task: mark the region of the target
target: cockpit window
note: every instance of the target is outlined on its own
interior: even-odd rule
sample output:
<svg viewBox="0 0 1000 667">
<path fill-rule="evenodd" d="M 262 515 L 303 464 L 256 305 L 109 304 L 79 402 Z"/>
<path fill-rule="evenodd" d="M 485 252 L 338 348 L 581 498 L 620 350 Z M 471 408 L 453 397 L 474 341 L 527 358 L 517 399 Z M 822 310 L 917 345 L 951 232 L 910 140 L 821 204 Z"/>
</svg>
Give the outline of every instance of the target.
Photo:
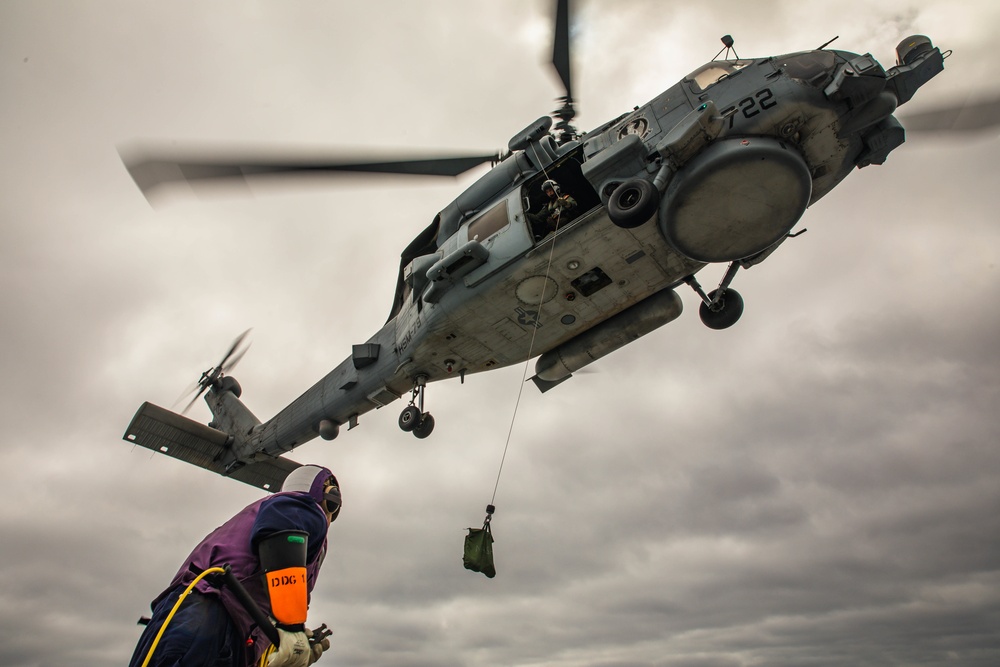
<svg viewBox="0 0 1000 667">
<path fill-rule="evenodd" d="M 782 69 L 789 77 L 818 88 L 824 88 L 831 78 L 836 66 L 836 57 L 834 53 L 829 51 L 809 51 L 779 56 L 774 59 L 776 65 Z"/>
<path fill-rule="evenodd" d="M 723 79 L 736 73 L 754 62 L 750 60 L 731 60 L 727 61 L 713 61 L 692 72 L 686 79 L 691 82 L 693 90 L 697 93 L 702 92 Z"/>
</svg>

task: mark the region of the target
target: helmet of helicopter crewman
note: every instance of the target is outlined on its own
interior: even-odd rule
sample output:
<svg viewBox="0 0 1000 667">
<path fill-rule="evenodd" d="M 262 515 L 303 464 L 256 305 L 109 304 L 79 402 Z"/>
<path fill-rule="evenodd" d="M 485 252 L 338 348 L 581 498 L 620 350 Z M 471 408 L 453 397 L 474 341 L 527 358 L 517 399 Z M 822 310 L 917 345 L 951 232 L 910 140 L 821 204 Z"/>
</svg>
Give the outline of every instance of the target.
<svg viewBox="0 0 1000 667">
<path fill-rule="evenodd" d="M 542 185 L 542 189 L 544 193 L 544 191 L 552 190 L 557 197 L 561 195 L 560 187 L 557 182 L 551 179 L 547 179 Z"/>
</svg>

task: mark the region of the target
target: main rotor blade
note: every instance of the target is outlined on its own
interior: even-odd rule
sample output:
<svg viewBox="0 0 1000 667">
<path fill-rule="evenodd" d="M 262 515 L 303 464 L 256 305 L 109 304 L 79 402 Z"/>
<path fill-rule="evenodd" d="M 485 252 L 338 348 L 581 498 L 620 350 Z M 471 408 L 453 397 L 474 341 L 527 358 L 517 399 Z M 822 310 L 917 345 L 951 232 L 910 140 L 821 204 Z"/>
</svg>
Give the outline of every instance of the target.
<svg viewBox="0 0 1000 667">
<path fill-rule="evenodd" d="M 176 157 L 123 151 L 122 159 L 128 171 L 142 192 L 147 195 L 162 185 L 175 182 L 195 183 L 240 180 L 253 175 L 293 175 L 349 173 L 448 176 L 457 176 L 481 164 L 497 159 L 496 154 L 473 156 L 440 157 L 378 161 L 344 162 L 308 159 L 201 158 L 195 155 L 188 157 Z"/>
<path fill-rule="evenodd" d="M 940 132 L 969 133 L 1000 126 L 1000 95 L 991 99 L 956 105 L 914 114 L 901 115 L 900 119 L 907 132 Z"/>
<path fill-rule="evenodd" d="M 569 13 L 569 0 L 557 0 L 553 54 L 553 64 L 564 86 L 567 98 L 572 99 L 570 60 Z"/>
</svg>

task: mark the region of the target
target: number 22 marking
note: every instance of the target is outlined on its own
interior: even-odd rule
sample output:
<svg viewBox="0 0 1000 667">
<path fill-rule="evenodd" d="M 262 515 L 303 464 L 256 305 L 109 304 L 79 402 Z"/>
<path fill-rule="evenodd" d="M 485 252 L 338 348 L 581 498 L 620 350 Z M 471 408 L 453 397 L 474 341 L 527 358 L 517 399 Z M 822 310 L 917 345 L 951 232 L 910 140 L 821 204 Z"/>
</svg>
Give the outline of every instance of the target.
<svg viewBox="0 0 1000 667">
<path fill-rule="evenodd" d="M 749 119 L 759 114 L 762 110 L 766 110 L 778 106 L 773 94 L 768 87 L 759 91 L 752 96 L 742 99 L 738 105 L 745 118 Z M 732 129 L 736 113 L 734 112 L 729 117 L 729 128 Z"/>
</svg>

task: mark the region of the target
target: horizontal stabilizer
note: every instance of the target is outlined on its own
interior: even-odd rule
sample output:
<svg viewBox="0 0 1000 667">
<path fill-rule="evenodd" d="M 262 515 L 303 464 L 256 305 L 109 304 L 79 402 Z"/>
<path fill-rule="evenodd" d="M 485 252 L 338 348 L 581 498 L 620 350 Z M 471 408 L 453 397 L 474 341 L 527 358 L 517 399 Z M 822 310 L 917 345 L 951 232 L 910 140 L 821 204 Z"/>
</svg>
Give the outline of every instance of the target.
<svg viewBox="0 0 1000 667">
<path fill-rule="evenodd" d="M 302 464 L 281 457 L 247 463 L 239 461 L 232 450 L 228 434 L 145 401 L 138 410 L 123 437 L 126 441 L 209 470 L 271 492 L 279 490 L 286 476 Z"/>
</svg>

